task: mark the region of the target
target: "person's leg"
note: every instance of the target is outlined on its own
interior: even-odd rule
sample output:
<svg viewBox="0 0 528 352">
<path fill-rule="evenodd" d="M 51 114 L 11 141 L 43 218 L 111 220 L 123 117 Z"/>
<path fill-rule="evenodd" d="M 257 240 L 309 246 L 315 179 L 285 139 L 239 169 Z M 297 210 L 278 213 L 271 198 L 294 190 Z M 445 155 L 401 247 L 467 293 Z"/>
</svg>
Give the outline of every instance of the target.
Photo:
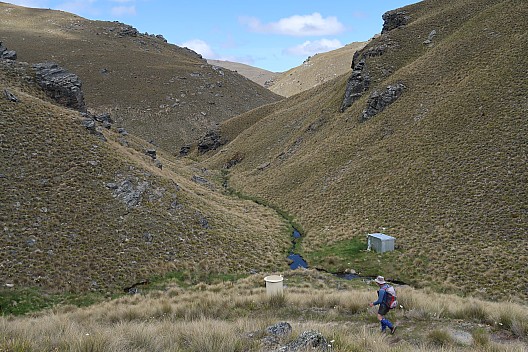
<svg viewBox="0 0 528 352">
<path fill-rule="evenodd" d="M 393 326 L 391 322 L 386 319 L 385 320 L 385 316 L 389 311 L 389 310 L 388 306 L 382 303 L 379 308 L 378 313 L 378 319 L 380 322 L 381 326 L 381 330 L 383 333 L 388 326 L 392 333 L 393 330 Z"/>
<path fill-rule="evenodd" d="M 377 315 L 379 322 L 380 320 L 381 328 L 381 332 L 385 332 L 387 326 L 386 325 L 384 321 L 384 319 L 382 315 L 378 313 Z"/>
<path fill-rule="evenodd" d="M 387 327 L 392 331 L 394 326 L 387 318 L 383 317 L 382 318 L 381 323 Z"/>
</svg>

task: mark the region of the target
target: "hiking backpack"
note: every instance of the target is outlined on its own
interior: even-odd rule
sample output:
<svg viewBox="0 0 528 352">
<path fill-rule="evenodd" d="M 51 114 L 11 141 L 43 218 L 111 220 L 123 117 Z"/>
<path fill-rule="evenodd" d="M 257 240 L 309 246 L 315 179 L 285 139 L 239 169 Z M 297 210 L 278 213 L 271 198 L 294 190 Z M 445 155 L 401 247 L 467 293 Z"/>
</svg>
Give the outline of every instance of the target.
<svg viewBox="0 0 528 352">
<path fill-rule="evenodd" d="M 385 295 L 386 295 L 385 299 L 387 306 L 391 309 L 393 309 L 397 307 L 398 306 L 398 302 L 396 296 L 396 292 L 393 286 L 388 286 L 385 291 Z"/>
</svg>

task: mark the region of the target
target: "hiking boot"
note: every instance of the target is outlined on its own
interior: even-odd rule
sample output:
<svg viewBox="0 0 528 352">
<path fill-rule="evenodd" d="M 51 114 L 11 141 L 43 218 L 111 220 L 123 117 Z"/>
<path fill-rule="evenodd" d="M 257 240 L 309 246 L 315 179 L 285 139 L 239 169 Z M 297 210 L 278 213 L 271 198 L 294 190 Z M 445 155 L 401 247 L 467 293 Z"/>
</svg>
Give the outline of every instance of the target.
<svg viewBox="0 0 528 352">
<path fill-rule="evenodd" d="M 390 330 L 390 334 L 393 335 L 394 334 L 396 330 L 396 326 L 393 326 Z"/>
</svg>

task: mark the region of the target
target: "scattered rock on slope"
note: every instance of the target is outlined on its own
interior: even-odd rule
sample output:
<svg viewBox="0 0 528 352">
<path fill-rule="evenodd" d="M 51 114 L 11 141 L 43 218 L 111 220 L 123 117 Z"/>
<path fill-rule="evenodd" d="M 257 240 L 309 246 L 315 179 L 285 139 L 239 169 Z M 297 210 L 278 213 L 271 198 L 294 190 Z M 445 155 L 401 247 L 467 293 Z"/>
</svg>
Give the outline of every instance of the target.
<svg viewBox="0 0 528 352">
<path fill-rule="evenodd" d="M 16 51 L 11 50 L 7 50 L 7 48 L 3 45 L 1 41 L 0 42 L 0 59 L 16 60 L 17 56 Z"/>
</svg>

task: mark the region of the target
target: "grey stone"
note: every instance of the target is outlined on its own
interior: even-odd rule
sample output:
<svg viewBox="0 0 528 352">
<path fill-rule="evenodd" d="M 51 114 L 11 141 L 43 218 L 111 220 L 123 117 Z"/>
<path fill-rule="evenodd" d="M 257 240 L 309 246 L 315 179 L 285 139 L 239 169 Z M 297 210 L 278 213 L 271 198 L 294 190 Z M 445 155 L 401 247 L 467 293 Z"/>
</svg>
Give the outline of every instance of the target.
<svg viewBox="0 0 528 352">
<path fill-rule="evenodd" d="M 91 118 L 85 118 L 81 123 L 81 125 L 85 127 L 87 129 L 91 131 L 95 132 L 96 128 L 96 125 L 95 120 L 94 120 Z"/>
<path fill-rule="evenodd" d="M 119 184 L 117 188 L 113 188 L 113 193 L 115 197 L 123 203 L 129 208 L 140 205 L 141 200 L 143 195 L 149 186 L 149 182 L 142 182 L 135 185 L 131 180 L 127 179 Z"/>
<path fill-rule="evenodd" d="M 226 143 L 222 140 L 220 134 L 215 130 L 211 130 L 207 132 L 205 136 L 201 138 L 198 144 L 198 151 L 203 154 L 211 150 L 215 150 L 219 147 Z"/>
<path fill-rule="evenodd" d="M 424 45 L 428 45 L 432 44 L 432 42 L 437 33 L 436 30 L 432 30 L 429 34 L 427 39 L 423 42 Z"/>
<path fill-rule="evenodd" d="M 269 167 L 271 164 L 270 162 L 266 162 L 262 164 L 261 164 L 256 168 L 261 171 Z"/>
<path fill-rule="evenodd" d="M 104 113 L 94 116 L 94 119 L 97 121 L 102 123 L 107 122 L 111 124 L 113 123 L 113 121 L 110 115 L 110 113 Z"/>
<path fill-rule="evenodd" d="M 16 60 L 17 59 L 17 55 L 16 51 L 10 50 L 9 50 L 2 53 L 2 59 L 12 60 Z"/>
<path fill-rule="evenodd" d="M 388 106 L 398 99 L 401 95 L 405 87 L 402 82 L 397 84 L 388 86 L 385 91 L 381 92 L 375 91 L 371 94 L 367 102 L 367 107 L 363 111 L 359 119 L 360 122 L 364 122 L 384 110 Z"/>
<path fill-rule="evenodd" d="M 120 23 L 120 26 L 118 31 L 118 35 L 122 37 L 127 36 L 133 37 L 137 37 L 139 35 L 139 31 L 135 28 L 129 25 L 123 24 Z"/>
<path fill-rule="evenodd" d="M 202 228 L 207 229 L 211 228 L 210 227 L 208 221 L 202 214 L 198 213 L 198 220 Z"/>
<path fill-rule="evenodd" d="M 0 59 L 11 60 L 16 60 L 17 58 L 17 56 L 16 51 L 11 50 L 7 50 L 7 49 L 0 41 Z"/>
<path fill-rule="evenodd" d="M 7 99 L 12 102 L 17 102 L 19 101 L 17 97 L 12 93 L 9 90 L 5 89 L 4 90 L 4 94 Z"/>
<path fill-rule="evenodd" d="M 363 93 L 369 88 L 370 84 L 370 76 L 366 65 L 365 58 L 362 58 L 356 65 L 355 61 L 359 58 L 359 54 L 360 53 L 356 52 L 352 63 L 353 67 L 354 65 L 352 73 L 347 82 L 345 93 L 341 107 L 339 111 L 343 112 L 362 96 Z"/>
<path fill-rule="evenodd" d="M 291 325 L 287 322 L 280 322 L 278 323 L 270 326 L 266 328 L 266 333 L 273 335 L 282 337 L 283 336 L 290 335 L 292 331 L 292 329 Z"/>
<path fill-rule="evenodd" d="M 405 11 L 392 10 L 387 12 L 382 15 L 382 18 L 384 22 L 382 29 L 382 34 L 387 32 L 405 25 L 409 22 L 410 18 Z"/>
<path fill-rule="evenodd" d="M 82 83 L 78 76 L 69 72 L 55 63 L 51 62 L 47 62 L 43 63 L 39 63 L 32 66 L 35 71 L 35 75 L 36 81 L 46 94 L 57 102 L 62 105 L 82 112 L 86 112 L 86 108 L 84 100 L 84 96 L 82 90 Z"/>
<path fill-rule="evenodd" d="M 143 236 L 143 237 L 145 241 L 145 242 L 152 243 L 153 241 L 153 235 L 149 233 L 145 233 Z"/>
<path fill-rule="evenodd" d="M 202 177 L 197 175 L 193 175 L 191 179 L 195 182 L 201 184 L 208 184 L 209 182 L 208 180 Z"/>
<path fill-rule="evenodd" d="M 320 333 L 316 331 L 305 331 L 296 339 L 292 341 L 286 345 L 276 350 L 278 352 L 290 352 L 305 351 L 309 350 L 314 351 L 329 351 L 332 349 L 327 339 Z"/>
<path fill-rule="evenodd" d="M 149 156 L 153 159 L 156 159 L 157 157 L 157 153 L 155 149 L 149 149 L 145 151 L 145 154 Z"/>
<path fill-rule="evenodd" d="M 191 146 L 189 145 L 185 145 L 180 148 L 180 153 L 179 151 L 180 156 L 183 156 L 188 155 L 191 149 Z"/>
</svg>

